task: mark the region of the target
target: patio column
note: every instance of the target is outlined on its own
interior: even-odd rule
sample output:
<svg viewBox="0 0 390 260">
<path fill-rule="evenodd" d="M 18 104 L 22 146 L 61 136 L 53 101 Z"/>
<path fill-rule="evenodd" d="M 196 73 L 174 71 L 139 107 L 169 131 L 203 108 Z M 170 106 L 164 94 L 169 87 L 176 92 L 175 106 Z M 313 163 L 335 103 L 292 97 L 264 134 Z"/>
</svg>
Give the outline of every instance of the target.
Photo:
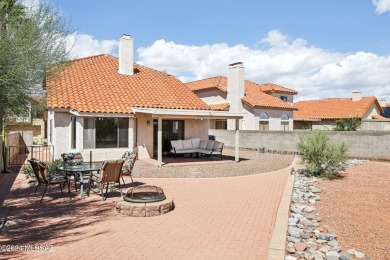
<svg viewBox="0 0 390 260">
<path fill-rule="evenodd" d="M 239 162 L 239 119 L 235 119 L 235 161 L 238 162 Z"/>
<path fill-rule="evenodd" d="M 158 167 L 161 167 L 162 165 L 162 117 L 158 117 Z"/>
</svg>

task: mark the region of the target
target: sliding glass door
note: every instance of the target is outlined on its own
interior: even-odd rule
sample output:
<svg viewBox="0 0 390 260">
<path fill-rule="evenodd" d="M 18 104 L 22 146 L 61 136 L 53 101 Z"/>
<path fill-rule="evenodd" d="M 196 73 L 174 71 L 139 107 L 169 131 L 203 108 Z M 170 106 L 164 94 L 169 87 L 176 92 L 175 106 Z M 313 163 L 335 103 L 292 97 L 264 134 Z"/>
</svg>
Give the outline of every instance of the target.
<svg viewBox="0 0 390 260">
<path fill-rule="evenodd" d="M 177 140 L 181 139 L 184 140 L 184 120 L 162 120 L 162 146 L 163 153 L 169 152 L 170 148 L 170 141 L 173 140 Z M 158 146 L 157 145 L 158 141 L 157 136 L 158 138 L 158 120 L 154 120 L 153 143 L 154 148 L 153 151 L 153 155 L 157 155 L 157 150 Z"/>
</svg>

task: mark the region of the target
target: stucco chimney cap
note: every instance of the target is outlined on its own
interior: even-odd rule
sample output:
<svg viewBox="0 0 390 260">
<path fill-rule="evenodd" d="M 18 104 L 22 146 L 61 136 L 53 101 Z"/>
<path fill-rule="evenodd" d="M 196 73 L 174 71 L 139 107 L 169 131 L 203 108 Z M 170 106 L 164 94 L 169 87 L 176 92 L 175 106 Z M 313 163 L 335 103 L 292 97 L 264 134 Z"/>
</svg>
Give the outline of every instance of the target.
<svg viewBox="0 0 390 260">
<path fill-rule="evenodd" d="M 237 62 L 229 64 L 229 67 L 240 65 L 243 65 L 243 62 Z"/>
</svg>

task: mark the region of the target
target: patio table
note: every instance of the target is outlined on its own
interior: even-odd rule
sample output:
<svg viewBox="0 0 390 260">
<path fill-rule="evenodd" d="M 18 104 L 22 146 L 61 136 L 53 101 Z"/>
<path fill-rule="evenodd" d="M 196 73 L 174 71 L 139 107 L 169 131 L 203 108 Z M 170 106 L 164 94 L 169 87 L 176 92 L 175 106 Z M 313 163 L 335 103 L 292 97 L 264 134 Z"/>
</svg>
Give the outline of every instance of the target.
<svg viewBox="0 0 390 260">
<path fill-rule="evenodd" d="M 93 171 L 100 171 L 101 169 L 101 163 L 94 163 L 92 164 L 86 164 L 70 166 L 62 166 L 58 167 L 58 170 L 72 173 L 76 179 L 76 177 L 78 177 L 80 181 L 80 197 L 83 197 L 83 187 L 84 173 L 88 172 L 90 173 Z"/>
</svg>

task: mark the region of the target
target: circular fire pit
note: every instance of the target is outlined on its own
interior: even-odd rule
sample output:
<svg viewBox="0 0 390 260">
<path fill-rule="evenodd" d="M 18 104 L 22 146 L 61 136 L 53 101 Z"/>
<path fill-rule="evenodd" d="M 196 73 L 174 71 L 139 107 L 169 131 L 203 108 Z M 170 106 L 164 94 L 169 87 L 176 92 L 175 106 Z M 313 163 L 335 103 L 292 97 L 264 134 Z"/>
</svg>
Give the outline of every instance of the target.
<svg viewBox="0 0 390 260">
<path fill-rule="evenodd" d="M 128 216 L 139 217 L 145 217 L 156 216 L 164 214 L 174 209 L 175 205 L 174 204 L 173 199 L 166 196 L 161 188 L 156 186 L 148 185 L 144 185 L 129 189 L 123 197 L 123 200 L 117 201 L 115 207 L 118 212 Z"/>
</svg>

